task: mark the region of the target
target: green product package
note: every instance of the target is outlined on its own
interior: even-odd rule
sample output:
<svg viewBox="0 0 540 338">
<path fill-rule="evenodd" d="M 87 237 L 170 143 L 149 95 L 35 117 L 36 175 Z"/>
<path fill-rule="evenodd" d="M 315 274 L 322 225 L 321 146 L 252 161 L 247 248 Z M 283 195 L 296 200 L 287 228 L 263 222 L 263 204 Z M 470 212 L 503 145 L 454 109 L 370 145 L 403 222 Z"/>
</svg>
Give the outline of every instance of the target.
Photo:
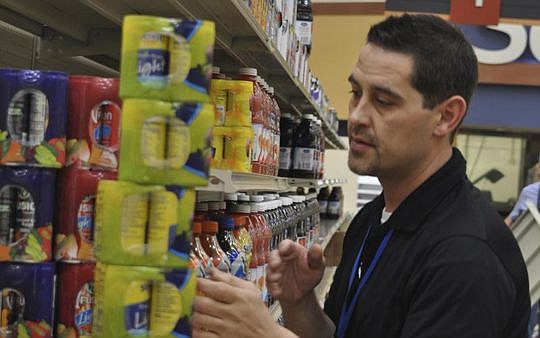
<svg viewBox="0 0 540 338">
<path fill-rule="evenodd" d="M 124 18 L 123 26 L 121 54 L 120 89 L 120 95 L 122 99 L 137 97 L 160 100 L 176 101 L 210 102 L 209 89 L 212 67 L 215 36 L 215 24 L 210 21 L 173 19 L 149 16 L 129 15 Z"/>
<path fill-rule="evenodd" d="M 207 186 L 209 165 L 212 157 L 211 140 L 211 135 L 214 116 L 214 108 L 212 104 L 192 103 L 177 103 L 140 99 L 128 99 L 123 102 L 123 112 L 121 128 L 121 145 L 119 175 L 119 179 L 140 183 L 151 184 L 171 184 L 185 186 Z"/>
<path fill-rule="evenodd" d="M 98 185 L 95 220 L 94 245 L 95 255 L 98 261 L 110 264 L 165 267 L 189 267 L 189 256 L 191 236 L 191 221 L 194 210 L 195 200 L 195 191 L 191 188 L 186 188 L 174 186 L 140 185 L 131 182 L 102 180 Z"/>
<path fill-rule="evenodd" d="M 163 268 L 118 266 L 99 263 L 96 265 L 95 282 L 95 304 L 93 312 L 93 336 L 122 338 L 127 337 L 150 337 L 154 338 L 177 337 L 189 338 L 191 334 L 191 328 L 189 322 L 191 316 L 193 299 L 196 291 L 196 281 L 195 274 L 189 269 L 171 269 Z"/>
</svg>

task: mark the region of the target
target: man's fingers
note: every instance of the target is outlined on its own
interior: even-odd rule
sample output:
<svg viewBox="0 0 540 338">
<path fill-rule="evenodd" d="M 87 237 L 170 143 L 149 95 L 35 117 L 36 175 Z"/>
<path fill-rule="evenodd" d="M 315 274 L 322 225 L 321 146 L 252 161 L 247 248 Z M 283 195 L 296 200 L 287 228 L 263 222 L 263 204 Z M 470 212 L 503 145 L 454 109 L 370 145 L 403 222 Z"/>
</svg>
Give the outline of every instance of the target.
<svg viewBox="0 0 540 338">
<path fill-rule="evenodd" d="M 308 264 L 311 269 L 315 269 L 316 270 L 321 269 L 325 265 L 323 252 L 321 246 L 318 244 L 314 244 L 310 250 L 308 252 Z"/>
<path fill-rule="evenodd" d="M 192 331 L 192 338 L 219 338 L 219 335 L 213 332 L 207 330 L 203 328 L 193 328 Z"/>
<path fill-rule="evenodd" d="M 284 240 L 279 244 L 278 249 L 279 254 L 283 260 L 291 260 L 296 259 L 299 255 L 303 247 L 294 242 L 290 240 L 286 239 L 287 240 Z"/>
<path fill-rule="evenodd" d="M 201 313 L 215 317 L 220 318 L 229 311 L 229 304 L 223 303 L 215 300 L 206 296 L 195 296 L 193 304 L 193 311 Z"/>
<path fill-rule="evenodd" d="M 282 278 L 283 276 L 281 272 L 274 272 L 276 273 L 271 273 L 267 274 L 266 279 L 267 283 L 272 283 L 279 282 Z"/>
<path fill-rule="evenodd" d="M 224 324 L 222 319 L 198 312 L 194 312 L 191 322 L 193 331 L 199 331 L 203 334 L 207 332 L 215 333 L 213 332 L 219 332 L 223 330 L 223 326 Z"/>
<path fill-rule="evenodd" d="M 197 291 L 206 296 L 220 302 L 229 304 L 233 302 L 236 298 L 236 292 L 234 287 L 224 282 L 220 281 L 212 280 L 208 279 L 198 278 L 197 281 Z"/>
<path fill-rule="evenodd" d="M 252 283 L 248 281 L 242 280 L 236 277 L 231 274 L 220 271 L 219 270 L 215 268 L 211 268 L 209 271 L 209 276 L 211 280 L 215 281 L 219 281 L 227 284 L 232 286 L 244 289 L 251 287 Z"/>
</svg>

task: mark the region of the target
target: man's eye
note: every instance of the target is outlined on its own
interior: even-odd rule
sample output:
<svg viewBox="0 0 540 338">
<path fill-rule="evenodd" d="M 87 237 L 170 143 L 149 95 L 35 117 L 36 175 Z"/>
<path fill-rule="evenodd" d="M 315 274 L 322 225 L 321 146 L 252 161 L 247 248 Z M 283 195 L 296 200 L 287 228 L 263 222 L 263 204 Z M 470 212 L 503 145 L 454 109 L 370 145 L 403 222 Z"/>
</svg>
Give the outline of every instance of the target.
<svg viewBox="0 0 540 338">
<path fill-rule="evenodd" d="M 382 106 L 391 106 L 393 103 L 389 101 L 383 99 L 377 98 L 375 100 L 377 103 L 378 104 Z"/>
<path fill-rule="evenodd" d="M 351 90 L 349 93 L 355 98 L 359 98 L 361 94 L 360 95 L 360 91 L 355 90 Z"/>
</svg>

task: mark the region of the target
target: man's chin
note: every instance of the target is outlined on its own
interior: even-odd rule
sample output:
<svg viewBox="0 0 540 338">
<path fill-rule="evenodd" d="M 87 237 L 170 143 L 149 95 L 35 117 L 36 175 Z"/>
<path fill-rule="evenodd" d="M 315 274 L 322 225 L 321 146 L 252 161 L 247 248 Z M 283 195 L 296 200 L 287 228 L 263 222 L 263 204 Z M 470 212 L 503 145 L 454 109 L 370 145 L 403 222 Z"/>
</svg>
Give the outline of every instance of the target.
<svg viewBox="0 0 540 338">
<path fill-rule="evenodd" d="M 361 175 L 376 176 L 375 170 L 368 164 L 366 160 L 362 160 L 357 158 L 351 158 L 351 154 L 349 154 L 348 162 L 348 166 L 350 170 L 354 173 L 358 175 Z"/>
</svg>

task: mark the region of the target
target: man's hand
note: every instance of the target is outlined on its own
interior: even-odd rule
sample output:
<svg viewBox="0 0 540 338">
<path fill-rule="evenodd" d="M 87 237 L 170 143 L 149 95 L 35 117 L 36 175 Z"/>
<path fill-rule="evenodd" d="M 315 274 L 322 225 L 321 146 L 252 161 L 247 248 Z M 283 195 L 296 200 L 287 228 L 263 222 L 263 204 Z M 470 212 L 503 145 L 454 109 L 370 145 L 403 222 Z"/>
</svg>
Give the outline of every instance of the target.
<svg viewBox="0 0 540 338">
<path fill-rule="evenodd" d="M 279 337 L 295 337 L 292 333 L 275 323 L 262 299 L 259 291 L 253 283 L 239 279 L 231 275 L 212 269 L 210 273 L 210 279 L 197 279 L 197 290 L 200 295 L 195 297 L 193 319 L 192 317 L 193 338 L 210 338 L 221 337 L 226 338 Z"/>
<path fill-rule="evenodd" d="M 278 249 L 271 252 L 268 259 L 267 282 L 268 288 L 273 297 L 279 300 L 282 305 L 287 306 L 294 306 L 316 287 L 322 278 L 325 266 L 323 254 L 321 246 L 316 244 L 309 250 L 302 246 L 289 240 L 284 240 L 279 245 Z"/>
</svg>

